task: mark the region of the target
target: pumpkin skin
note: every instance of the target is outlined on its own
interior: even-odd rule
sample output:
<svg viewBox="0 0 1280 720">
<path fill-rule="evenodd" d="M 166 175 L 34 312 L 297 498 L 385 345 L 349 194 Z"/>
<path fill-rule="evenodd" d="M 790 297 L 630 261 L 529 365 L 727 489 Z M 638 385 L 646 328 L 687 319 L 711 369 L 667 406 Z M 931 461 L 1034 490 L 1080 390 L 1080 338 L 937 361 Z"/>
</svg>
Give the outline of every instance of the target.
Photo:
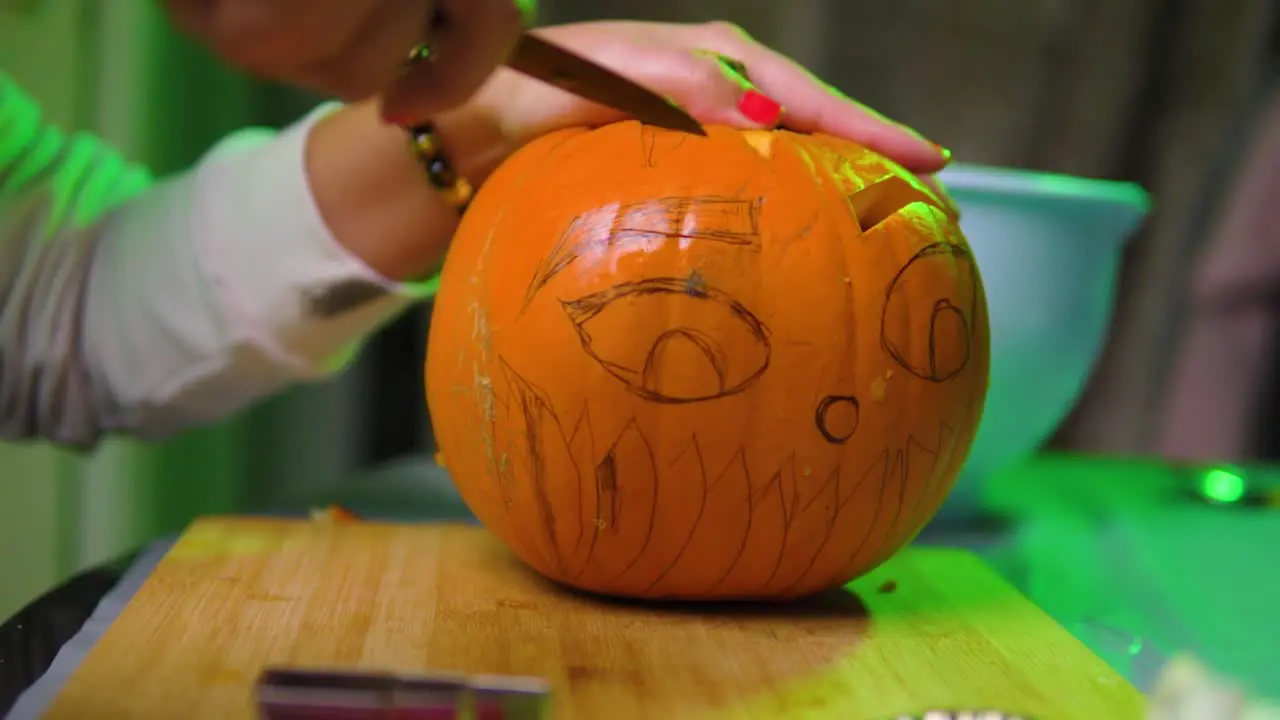
<svg viewBox="0 0 1280 720">
<path fill-rule="evenodd" d="M 438 443 L 462 497 L 482 523 L 539 573 L 569 586 L 606 595 L 678 599 L 781 599 L 803 596 L 844 584 L 881 563 L 913 538 L 938 509 L 966 458 L 981 416 L 990 372 L 987 310 L 978 271 L 955 219 L 916 177 L 862 146 L 830 137 L 710 127 L 706 139 L 624 122 L 600 128 L 564 130 L 542 137 L 508 159 L 486 183 L 463 220 L 447 256 L 430 328 L 426 369 L 427 397 Z"/>
</svg>

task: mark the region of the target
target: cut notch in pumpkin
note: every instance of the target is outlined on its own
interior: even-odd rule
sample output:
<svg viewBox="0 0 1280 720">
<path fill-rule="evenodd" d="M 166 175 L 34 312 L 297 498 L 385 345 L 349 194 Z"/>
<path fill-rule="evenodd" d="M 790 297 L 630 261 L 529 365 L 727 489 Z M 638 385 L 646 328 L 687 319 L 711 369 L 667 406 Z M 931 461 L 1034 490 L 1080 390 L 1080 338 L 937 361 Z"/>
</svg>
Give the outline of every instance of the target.
<svg viewBox="0 0 1280 720">
<path fill-rule="evenodd" d="M 775 132 L 758 130 L 742 131 L 742 136 L 746 143 L 763 158 L 768 159 L 772 157 L 773 145 L 776 136 Z"/>
<path fill-rule="evenodd" d="M 902 209 L 916 202 L 923 202 L 947 212 L 935 198 L 900 175 L 888 175 L 846 196 L 861 229 L 865 232 L 878 225 Z"/>
</svg>

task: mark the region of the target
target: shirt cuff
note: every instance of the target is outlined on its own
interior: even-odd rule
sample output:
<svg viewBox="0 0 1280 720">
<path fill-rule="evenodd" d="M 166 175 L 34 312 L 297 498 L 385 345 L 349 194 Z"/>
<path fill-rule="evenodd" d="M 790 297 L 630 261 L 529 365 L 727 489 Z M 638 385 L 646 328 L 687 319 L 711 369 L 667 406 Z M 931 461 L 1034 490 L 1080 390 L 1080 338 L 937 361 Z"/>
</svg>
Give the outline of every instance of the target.
<svg viewBox="0 0 1280 720">
<path fill-rule="evenodd" d="M 355 356 L 361 342 L 412 302 L 432 297 L 438 284 L 438 276 L 420 283 L 394 283 L 375 272 L 337 242 L 317 208 L 310 187 L 305 164 L 306 139 L 316 122 L 340 106 L 326 103 L 272 139 L 267 132 L 237 134 L 214 149 L 197 172 L 196 245 L 199 262 L 228 318 L 275 360 L 302 378 L 322 376 L 339 370 Z"/>
</svg>

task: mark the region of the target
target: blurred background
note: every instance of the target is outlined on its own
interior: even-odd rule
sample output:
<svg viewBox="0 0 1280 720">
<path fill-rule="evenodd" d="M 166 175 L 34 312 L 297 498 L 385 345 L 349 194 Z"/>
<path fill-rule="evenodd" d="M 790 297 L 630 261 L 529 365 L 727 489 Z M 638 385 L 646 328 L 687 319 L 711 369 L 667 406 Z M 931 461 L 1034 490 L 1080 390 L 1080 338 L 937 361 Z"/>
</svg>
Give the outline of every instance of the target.
<svg viewBox="0 0 1280 720">
<path fill-rule="evenodd" d="M 1078 404 L 1051 441 L 1057 447 L 1191 459 L 1276 457 L 1272 342 L 1280 280 L 1261 278 L 1273 256 L 1280 267 L 1280 214 L 1261 221 L 1267 195 L 1280 200 L 1280 115 L 1274 107 L 1280 72 L 1280 33 L 1275 4 L 1266 0 L 667 0 L 542 0 L 541 22 L 627 17 L 681 21 L 732 19 L 758 38 L 795 57 L 850 94 L 952 148 L 958 160 L 1132 181 L 1143 185 L 1154 197 L 1154 211 L 1125 256 L 1114 322 L 1102 358 Z M 37 445 L 0 445 L 0 619 L 77 570 L 119 555 L 202 514 L 304 503 L 347 481 L 357 469 L 432 449 L 420 372 L 429 308 L 422 308 L 383 332 L 349 374 L 327 385 L 298 389 L 234 420 L 157 446 L 115 440 L 88 458 Z M 0 63 L 64 126 L 97 132 L 160 173 L 180 171 L 223 134 L 246 125 L 283 126 L 310 108 L 317 99 L 254 82 L 227 70 L 171 33 L 151 0 L 0 0 Z M 1252 274 L 1244 285 L 1232 279 L 1241 266 Z"/>
</svg>

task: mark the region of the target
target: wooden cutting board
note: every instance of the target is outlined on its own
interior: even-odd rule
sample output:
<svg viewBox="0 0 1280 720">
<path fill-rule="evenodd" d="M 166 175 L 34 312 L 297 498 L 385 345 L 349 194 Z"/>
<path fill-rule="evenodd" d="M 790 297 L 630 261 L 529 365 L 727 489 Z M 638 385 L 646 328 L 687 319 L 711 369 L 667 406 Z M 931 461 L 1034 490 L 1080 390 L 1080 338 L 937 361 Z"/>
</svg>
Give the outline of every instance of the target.
<svg viewBox="0 0 1280 720">
<path fill-rule="evenodd" d="M 553 684 L 552 717 L 579 720 L 778 718 L 877 720 L 934 708 L 993 707 L 1049 720 L 1140 719 L 1145 701 L 1138 691 L 970 553 L 941 549 L 908 549 L 850 589 L 798 604 L 773 607 L 657 606 L 592 599 L 553 586 L 528 571 L 486 532 L 475 527 L 212 518 L 197 521 L 187 530 L 57 697 L 46 718 L 216 719 L 255 718 L 252 688 L 263 665 L 414 672 L 437 671 L 538 676 Z"/>
</svg>

